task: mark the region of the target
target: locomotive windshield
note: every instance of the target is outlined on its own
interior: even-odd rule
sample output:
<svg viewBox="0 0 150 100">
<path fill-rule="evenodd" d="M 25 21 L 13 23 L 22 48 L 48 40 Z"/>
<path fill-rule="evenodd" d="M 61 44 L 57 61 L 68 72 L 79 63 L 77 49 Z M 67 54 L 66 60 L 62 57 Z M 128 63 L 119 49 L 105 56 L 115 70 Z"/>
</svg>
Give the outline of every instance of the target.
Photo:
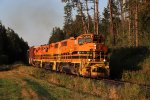
<svg viewBox="0 0 150 100">
<path fill-rule="evenodd" d="M 90 38 L 85 38 L 85 42 L 89 42 L 88 43 L 92 42 L 92 39 Z"/>
<path fill-rule="evenodd" d="M 79 38 L 78 40 L 78 44 L 83 44 L 85 41 L 85 39 L 83 38 Z"/>
<path fill-rule="evenodd" d="M 86 38 L 79 38 L 78 40 L 78 44 L 83 44 L 85 42 L 91 43 L 92 42 L 92 38 L 88 37 Z"/>
</svg>

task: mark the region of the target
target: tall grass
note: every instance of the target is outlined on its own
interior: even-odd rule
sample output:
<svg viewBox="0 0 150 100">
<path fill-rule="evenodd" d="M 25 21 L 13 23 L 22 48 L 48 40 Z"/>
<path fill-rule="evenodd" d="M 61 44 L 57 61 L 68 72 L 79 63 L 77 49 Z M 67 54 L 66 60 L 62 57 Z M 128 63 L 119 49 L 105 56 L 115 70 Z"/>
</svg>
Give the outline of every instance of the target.
<svg viewBox="0 0 150 100">
<path fill-rule="evenodd" d="M 143 62 L 138 65 L 141 66 L 142 69 L 137 71 L 124 71 L 122 76 L 122 80 L 126 81 L 130 81 L 131 82 L 145 85 L 149 85 L 150 87 L 150 57 L 146 58 L 145 58 Z"/>
<path fill-rule="evenodd" d="M 145 99 L 145 100 L 149 99 L 149 96 L 150 94 L 147 89 L 144 89 L 137 85 L 131 84 L 127 84 L 118 86 L 114 85 L 110 85 L 99 80 L 95 80 L 88 78 L 76 77 L 63 74 L 59 73 L 48 72 L 43 70 L 42 72 L 41 69 L 37 69 L 31 74 L 35 74 L 33 76 L 37 78 L 39 78 L 40 75 L 40 79 L 46 80 L 48 82 L 64 88 L 70 89 L 70 90 L 78 92 L 84 94 L 96 96 L 100 98 L 100 99 L 109 100 L 107 99 L 116 100 L 141 100 Z M 44 75 L 42 74 L 45 73 Z M 40 74 L 41 72 L 41 76 Z"/>
<path fill-rule="evenodd" d="M 9 79 L 0 79 L 0 99 L 3 100 L 19 100 L 23 99 L 21 96 L 21 87 L 17 82 L 16 84 L 13 80 Z"/>
<path fill-rule="evenodd" d="M 121 94 L 123 95 L 119 95 L 119 99 L 120 98 L 123 100 L 123 99 L 126 100 L 137 100 L 141 98 L 139 98 L 140 96 L 139 97 L 140 89 L 138 85 L 125 84 L 125 86 L 120 88 L 119 87 L 120 93 Z"/>
</svg>

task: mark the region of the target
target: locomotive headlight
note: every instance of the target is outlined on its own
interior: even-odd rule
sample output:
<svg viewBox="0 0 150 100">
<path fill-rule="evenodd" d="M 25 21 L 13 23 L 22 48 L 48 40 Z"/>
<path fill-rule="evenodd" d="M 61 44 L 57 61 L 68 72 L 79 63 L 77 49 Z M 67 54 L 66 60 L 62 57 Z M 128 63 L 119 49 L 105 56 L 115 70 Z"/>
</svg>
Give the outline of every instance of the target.
<svg viewBox="0 0 150 100">
<path fill-rule="evenodd" d="M 88 61 L 91 61 L 91 59 L 88 59 Z"/>
<path fill-rule="evenodd" d="M 107 59 L 102 60 L 105 62 L 106 60 Z"/>
<path fill-rule="evenodd" d="M 96 49 L 96 43 L 94 46 L 94 49 Z"/>
</svg>

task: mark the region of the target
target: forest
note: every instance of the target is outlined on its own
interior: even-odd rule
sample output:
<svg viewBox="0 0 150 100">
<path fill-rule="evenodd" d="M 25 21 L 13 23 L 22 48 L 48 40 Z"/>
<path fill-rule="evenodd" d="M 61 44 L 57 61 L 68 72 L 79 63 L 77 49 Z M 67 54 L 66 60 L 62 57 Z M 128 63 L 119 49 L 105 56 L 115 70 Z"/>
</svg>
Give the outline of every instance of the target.
<svg viewBox="0 0 150 100">
<path fill-rule="evenodd" d="M 52 35 L 49 40 L 48 43 L 56 42 L 61 40 L 66 39 L 72 36 L 72 37 L 76 37 L 84 33 L 92 33 L 97 34 L 95 33 L 101 34 L 105 36 L 105 42 L 110 48 L 131 47 L 146 46 L 150 46 L 150 41 L 149 43 L 150 37 L 150 4 L 149 0 L 108 0 L 108 4 L 106 8 L 105 7 L 103 12 L 98 12 L 96 8 L 97 5 L 98 7 L 98 2 L 101 3 L 99 0 L 62 0 L 62 4 L 63 2 L 65 4 L 64 9 L 64 15 L 65 13 L 64 20 L 64 25 L 62 29 L 59 27 L 54 27 L 52 32 L 51 33 Z M 76 11 L 76 16 L 73 16 L 73 12 L 74 14 Z M 97 29 L 95 24 L 99 24 Z M 102 15 L 99 14 L 102 13 Z M 95 13 L 90 13 L 93 12 Z"/>
<path fill-rule="evenodd" d="M 27 51 L 29 47 L 27 42 L 26 42 L 20 37 L 19 37 L 17 33 L 15 33 L 13 29 L 9 28 L 6 29 L 4 25 L 2 25 L 1 21 L 0 24 L 0 65 L 5 64 L 11 64 L 15 62 L 18 62 L 27 63 Z"/>
</svg>

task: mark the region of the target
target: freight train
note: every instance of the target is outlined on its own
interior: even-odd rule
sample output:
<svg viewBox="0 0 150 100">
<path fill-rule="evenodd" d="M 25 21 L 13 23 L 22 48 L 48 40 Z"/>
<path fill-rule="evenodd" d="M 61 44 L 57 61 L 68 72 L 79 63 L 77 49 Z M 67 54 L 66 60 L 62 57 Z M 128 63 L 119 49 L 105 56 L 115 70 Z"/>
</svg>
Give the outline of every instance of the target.
<svg viewBox="0 0 150 100">
<path fill-rule="evenodd" d="M 45 45 L 38 46 L 34 46 L 30 48 L 29 48 L 28 52 L 29 58 L 29 64 L 51 70 L 53 71 L 62 72 L 78 75 L 85 77 L 97 78 L 102 77 L 109 77 L 110 68 L 109 70 L 108 51 L 108 47 L 103 43 L 104 41 L 104 39 L 102 35 L 88 34 L 83 34 L 75 38 L 73 37 L 68 38 L 70 39 L 63 40 L 58 42 Z"/>
</svg>

